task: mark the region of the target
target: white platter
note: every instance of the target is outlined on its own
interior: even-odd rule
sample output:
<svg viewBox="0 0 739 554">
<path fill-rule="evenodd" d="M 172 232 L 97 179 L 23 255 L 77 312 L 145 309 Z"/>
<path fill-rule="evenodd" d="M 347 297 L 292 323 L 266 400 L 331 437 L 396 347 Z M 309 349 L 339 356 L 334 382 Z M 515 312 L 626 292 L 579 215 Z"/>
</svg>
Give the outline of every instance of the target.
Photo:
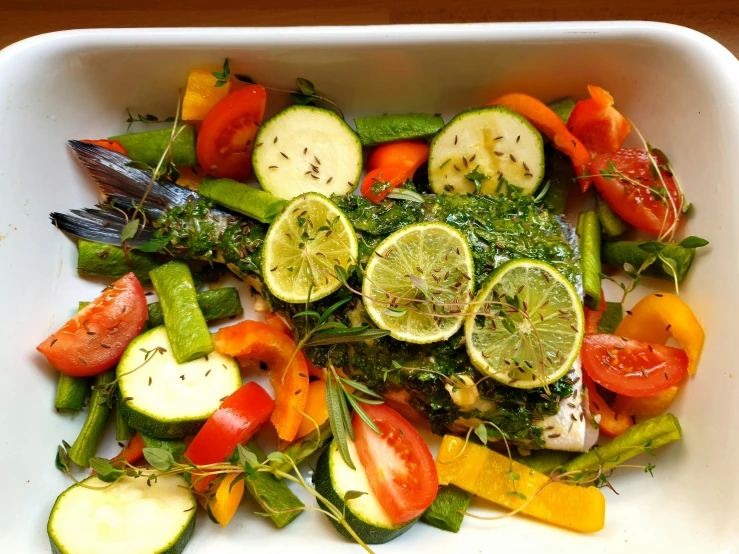
<svg viewBox="0 0 739 554">
<path fill-rule="evenodd" d="M 739 190 L 736 185 L 739 137 L 739 62 L 722 46 L 697 32 L 669 25 L 637 22 L 498 24 L 388 27 L 167 29 L 69 31 L 32 38 L 0 51 L 0 346 L 3 383 L 0 387 L 0 466 L 4 483 L 0 517 L 0 551 L 15 554 L 49 552 L 45 521 L 55 498 L 70 482 L 53 467 L 56 448 L 62 439 L 73 439 L 83 420 L 58 416 L 52 409 L 56 377 L 34 347 L 68 318 L 79 300 L 93 298 L 102 286 L 76 277 L 74 243 L 49 224 L 48 213 L 94 204 L 96 192 L 64 143 L 69 138 L 100 138 L 125 131 L 125 109 L 171 116 L 178 87 L 183 86 L 190 67 L 219 64 L 230 57 L 233 69 L 272 86 L 291 86 L 296 77 L 308 78 L 340 104 L 349 116 L 411 111 L 450 115 L 509 91 L 523 91 L 549 101 L 567 95 L 584 96 L 588 82 L 605 87 L 653 144 L 668 152 L 696 209 L 684 231 L 711 240 L 681 291 L 705 327 L 707 341 L 699 371 L 679 397 L 673 409 L 683 425 L 684 441 L 659 450 L 654 479 L 638 471 L 613 476 L 619 497 L 606 490 L 608 509 L 605 530 L 593 536 L 575 534 L 520 518 L 492 522 L 466 521 L 456 536 L 420 524 L 399 539 L 375 550 L 386 554 L 417 549 L 429 552 L 658 552 L 739 552 L 739 479 L 735 478 L 739 449 L 739 370 L 736 365 L 739 259 Z M 360 549 L 340 538 L 321 514 L 306 514 L 278 533 L 269 522 L 247 513 L 254 508 L 247 502 L 225 531 L 202 518 L 186 553 L 299 552 L 340 552 Z M 272 112 L 281 106 L 282 99 L 268 103 Z"/>
</svg>

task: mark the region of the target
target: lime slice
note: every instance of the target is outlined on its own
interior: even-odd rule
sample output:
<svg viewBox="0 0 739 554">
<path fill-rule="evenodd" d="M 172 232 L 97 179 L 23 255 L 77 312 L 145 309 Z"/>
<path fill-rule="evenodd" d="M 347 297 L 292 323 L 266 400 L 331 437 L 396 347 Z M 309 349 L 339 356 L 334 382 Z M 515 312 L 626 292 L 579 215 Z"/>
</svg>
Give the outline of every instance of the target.
<svg viewBox="0 0 739 554">
<path fill-rule="evenodd" d="M 338 265 L 345 269 L 355 263 L 358 253 L 358 245 L 356 235 L 347 217 L 331 200 L 317 193 L 305 193 L 292 200 L 270 226 L 264 242 L 262 267 L 263 279 L 272 294 L 283 301 L 291 303 L 302 303 L 307 301 L 310 293 L 310 300 L 320 300 L 340 288 L 341 283 L 336 277 L 334 266 Z"/>
<path fill-rule="evenodd" d="M 526 259 L 508 262 L 495 271 L 477 294 L 465 323 L 466 346 L 470 359 L 478 370 L 503 383 L 518 388 L 533 388 L 549 384 L 563 377 L 571 368 L 579 352 L 584 332 L 584 317 L 580 298 L 571 283 L 553 267 L 541 262 Z"/>
<path fill-rule="evenodd" d="M 406 227 L 390 235 L 378 246 L 366 267 L 363 288 L 366 309 L 373 321 L 382 329 L 389 330 L 395 339 L 416 343 L 429 343 L 447 339 L 461 327 L 464 317 L 463 313 L 474 295 L 474 266 L 471 251 L 463 235 L 452 227 L 441 223 L 421 223 Z"/>
</svg>

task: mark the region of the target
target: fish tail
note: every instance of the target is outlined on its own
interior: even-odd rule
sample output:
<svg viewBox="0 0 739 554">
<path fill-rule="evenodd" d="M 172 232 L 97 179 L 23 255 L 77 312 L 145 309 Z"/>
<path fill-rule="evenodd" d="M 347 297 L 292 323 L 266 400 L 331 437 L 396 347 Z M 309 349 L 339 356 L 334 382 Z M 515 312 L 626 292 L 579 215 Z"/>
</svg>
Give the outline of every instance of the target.
<svg viewBox="0 0 739 554">
<path fill-rule="evenodd" d="M 62 230 L 74 236 L 91 241 L 118 246 L 121 244 L 121 236 L 123 228 L 128 221 L 124 212 L 108 205 L 100 205 L 96 208 L 75 209 L 69 214 L 54 212 L 50 214 L 51 222 Z M 135 237 L 126 241 L 131 247 L 140 246 L 153 238 L 154 229 L 148 225 L 139 229 Z"/>
<path fill-rule="evenodd" d="M 131 159 L 124 155 L 95 145 L 71 139 L 68 143 L 77 157 L 90 173 L 105 202 L 115 201 L 117 206 L 126 209 L 137 206 L 141 199 L 146 195 L 146 199 L 142 206 L 151 218 L 156 219 L 172 207 L 186 204 L 190 200 L 197 200 L 201 198 L 198 194 L 163 178 L 153 181 L 151 171 L 132 166 Z"/>
</svg>

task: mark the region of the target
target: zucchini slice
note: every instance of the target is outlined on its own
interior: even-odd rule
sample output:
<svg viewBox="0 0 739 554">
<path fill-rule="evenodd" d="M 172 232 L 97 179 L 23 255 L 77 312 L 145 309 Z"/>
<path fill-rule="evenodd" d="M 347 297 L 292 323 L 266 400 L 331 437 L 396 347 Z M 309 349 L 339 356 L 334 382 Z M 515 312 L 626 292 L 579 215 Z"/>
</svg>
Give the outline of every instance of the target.
<svg viewBox="0 0 739 554">
<path fill-rule="evenodd" d="M 187 488 L 185 480 L 180 476 L 161 476 L 148 487 L 146 478 L 125 477 L 103 490 L 95 491 L 75 483 L 57 498 L 50 515 L 47 528 L 53 552 L 59 554 L 181 554 L 192 535 L 195 527 L 196 503 L 193 493 Z M 87 487 L 104 487 L 110 485 L 93 476 L 81 481 Z"/>
<path fill-rule="evenodd" d="M 352 193 L 359 183 L 362 166 L 362 148 L 358 135 L 333 111 L 311 106 L 295 105 L 284 110 L 262 124 L 255 140 L 253 159 L 254 172 L 262 188 L 277 197 L 289 200 L 305 192 L 317 192 L 327 197 Z"/>
<path fill-rule="evenodd" d="M 485 194 L 497 194 L 503 192 L 502 179 L 521 190 L 524 195 L 533 195 L 544 177 L 545 162 L 542 136 L 523 116 L 504 107 L 495 106 L 469 110 L 458 115 L 447 124 L 432 141 L 430 147 L 428 176 L 430 185 L 436 194 L 455 193 L 473 193 L 476 189 L 473 171 L 486 176 L 481 182 L 481 192 Z"/>
<path fill-rule="evenodd" d="M 195 434 L 220 405 L 223 398 L 231 394 L 241 386 L 242 381 L 238 364 L 233 358 L 214 352 L 204 357 L 179 365 L 173 356 L 165 328 L 161 326 L 144 333 L 132 341 L 120 361 L 117 370 L 119 408 L 123 417 L 130 426 L 156 438 L 171 439 Z M 165 349 L 164 353 L 154 352 L 157 347 Z"/>
<path fill-rule="evenodd" d="M 357 535 L 367 544 L 381 544 L 391 541 L 406 532 L 418 519 L 399 525 L 394 524 L 380 503 L 370 486 L 365 469 L 360 463 L 354 443 L 347 438 L 348 448 L 357 470 L 353 470 L 344 462 L 339 451 L 337 441 L 333 440 L 320 457 L 313 478 L 313 483 L 316 490 L 340 510 L 346 509 L 346 520 Z M 348 501 L 345 508 L 343 499 L 348 491 L 359 491 L 367 494 Z M 343 526 L 331 519 L 332 524 L 344 536 L 352 538 Z"/>
</svg>

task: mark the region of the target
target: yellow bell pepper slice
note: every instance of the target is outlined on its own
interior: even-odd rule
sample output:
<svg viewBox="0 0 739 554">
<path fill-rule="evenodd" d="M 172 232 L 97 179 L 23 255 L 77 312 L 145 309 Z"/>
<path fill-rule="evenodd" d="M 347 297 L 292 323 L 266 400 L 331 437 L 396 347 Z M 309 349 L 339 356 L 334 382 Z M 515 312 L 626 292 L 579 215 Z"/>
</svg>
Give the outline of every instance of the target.
<svg viewBox="0 0 739 554">
<path fill-rule="evenodd" d="M 675 295 L 666 293 L 656 293 L 647 296 L 638 302 L 630 311 L 616 329 L 615 334 L 640 341 L 663 344 L 671 334 L 674 337 L 686 353 L 689 360 L 688 373 L 692 376 L 696 371 L 698 362 L 703 348 L 705 337 L 703 329 L 692 311 L 682 299 Z"/>
<path fill-rule="evenodd" d="M 616 395 L 612 410 L 624 416 L 641 416 L 651 418 L 663 414 L 670 407 L 678 393 L 680 386 L 677 385 L 651 396 L 638 398 L 620 395 Z"/>
<path fill-rule="evenodd" d="M 469 443 L 465 446 L 465 439 L 446 434 L 439 449 L 436 461 L 439 483 L 443 485 L 452 484 L 468 492 L 512 510 L 517 509 L 527 501 L 512 492 L 522 493 L 528 499 L 536 495 L 520 512 L 549 523 L 575 531 L 589 533 L 602 530 L 605 518 L 605 498 L 598 488 L 577 486 L 556 482 L 550 483 L 537 494 L 539 489 L 550 480 L 547 476 L 480 445 Z M 518 475 L 518 479 L 513 482 L 511 472 Z"/>
<path fill-rule="evenodd" d="M 215 86 L 218 80 L 212 73 L 212 70 L 204 69 L 192 69 L 188 76 L 187 84 L 182 106 L 182 119 L 188 121 L 198 121 L 203 120 L 212 107 L 229 94 L 231 87 L 231 81 L 219 87 Z"/>
<path fill-rule="evenodd" d="M 243 479 L 239 480 L 231 489 L 231 483 L 237 478 L 238 474 L 228 474 L 219 484 L 217 489 L 210 501 L 208 507 L 211 515 L 222 527 L 226 527 L 235 514 L 241 502 L 244 492 L 245 484 Z"/>
</svg>

